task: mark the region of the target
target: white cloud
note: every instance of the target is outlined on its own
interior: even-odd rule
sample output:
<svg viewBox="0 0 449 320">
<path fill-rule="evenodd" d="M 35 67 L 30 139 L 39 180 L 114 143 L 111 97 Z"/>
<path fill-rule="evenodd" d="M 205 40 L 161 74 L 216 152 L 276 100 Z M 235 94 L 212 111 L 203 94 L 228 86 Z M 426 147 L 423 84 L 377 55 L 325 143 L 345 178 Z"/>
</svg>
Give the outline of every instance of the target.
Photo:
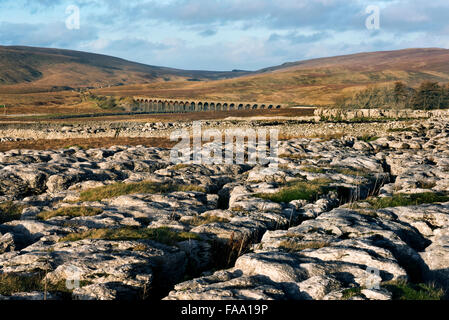
<svg viewBox="0 0 449 320">
<path fill-rule="evenodd" d="M 145 63 L 191 69 L 227 70 L 232 69 L 256 69 L 294 60 L 374 50 L 387 50 L 409 47 L 449 47 L 449 2 L 445 0 L 380 0 L 376 1 L 358 0 L 112 0 L 2 0 L 0 6 L 5 20 L 0 25 L 0 43 L 55 47 L 91 51 L 113 55 Z M 381 8 L 381 30 L 374 32 L 365 29 L 365 7 L 376 2 Z M 81 7 L 81 30 L 67 30 L 64 26 L 66 5 L 75 3 Z"/>
</svg>

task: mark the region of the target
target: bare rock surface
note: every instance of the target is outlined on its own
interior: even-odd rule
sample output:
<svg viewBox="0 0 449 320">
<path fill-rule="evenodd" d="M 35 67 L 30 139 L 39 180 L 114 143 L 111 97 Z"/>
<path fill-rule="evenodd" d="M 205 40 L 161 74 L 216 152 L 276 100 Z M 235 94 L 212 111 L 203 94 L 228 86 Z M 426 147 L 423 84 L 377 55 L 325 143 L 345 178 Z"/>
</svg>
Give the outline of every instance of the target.
<svg viewBox="0 0 449 320">
<path fill-rule="evenodd" d="M 51 151 L 11 150 L 0 155 L 0 277 L 39 277 L 40 281 L 54 286 L 46 293 L 38 286 L 29 292 L 1 293 L 0 299 L 59 299 L 64 296 L 82 300 L 149 299 L 338 299 L 386 300 L 395 298 L 384 284 L 405 281 L 413 283 L 431 282 L 446 288 L 449 284 L 449 236 L 449 124 L 443 119 L 432 119 L 414 124 L 409 128 L 388 132 L 372 139 L 348 135 L 340 139 L 301 138 L 279 141 L 279 166 L 248 165 L 170 164 L 170 149 L 120 146 L 84 150 L 76 147 Z M 65 132 L 75 134 L 79 128 L 70 126 Z M 79 285 L 60 288 L 68 280 Z M 92 198 L 82 198 L 86 190 Z"/>
</svg>

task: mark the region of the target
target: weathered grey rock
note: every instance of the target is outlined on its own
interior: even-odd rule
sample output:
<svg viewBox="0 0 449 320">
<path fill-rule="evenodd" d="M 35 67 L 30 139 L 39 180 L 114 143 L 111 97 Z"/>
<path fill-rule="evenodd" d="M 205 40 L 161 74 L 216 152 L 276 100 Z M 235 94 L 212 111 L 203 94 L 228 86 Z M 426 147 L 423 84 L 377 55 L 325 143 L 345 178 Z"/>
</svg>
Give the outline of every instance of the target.
<svg viewBox="0 0 449 320">
<path fill-rule="evenodd" d="M 420 253 L 421 257 L 428 267 L 428 272 L 425 273 L 424 278 L 428 281 L 436 283 L 443 288 L 447 288 L 449 285 L 449 245 L 448 247 L 449 239 L 449 228 L 444 228 L 435 230 L 434 235 L 431 239 L 432 243 L 424 252 Z"/>
<path fill-rule="evenodd" d="M 0 173 L 0 195 L 8 195 L 15 198 L 27 195 L 30 191 L 30 188 L 27 183 L 14 174 L 3 169 Z"/>
<path fill-rule="evenodd" d="M 335 279 L 331 277 L 325 276 L 313 276 L 299 283 L 299 288 L 301 292 L 306 298 L 308 300 L 321 300 L 328 294 L 333 291 L 339 290 L 341 287 L 341 283 Z"/>
<path fill-rule="evenodd" d="M 72 294 L 73 300 L 96 300 L 105 301 L 116 300 L 118 297 L 117 290 L 108 287 L 108 284 L 100 283 L 85 286 L 80 288 L 75 288 Z"/>
<path fill-rule="evenodd" d="M 36 221 L 30 220 L 22 220 L 18 221 L 14 221 L 4 224 L 3 227 L 11 233 L 23 243 L 33 243 L 37 241 L 41 238 L 45 236 L 56 235 L 63 235 L 69 233 L 73 231 L 73 229 L 66 227 L 62 227 L 43 222 Z"/>
<path fill-rule="evenodd" d="M 3 235 L 2 236 L 0 232 L 0 254 L 10 251 L 14 251 L 15 248 L 15 244 L 13 235 L 11 233 L 7 233 Z"/>
<path fill-rule="evenodd" d="M 54 300 L 60 300 L 60 297 L 56 295 L 50 293 L 38 292 L 23 292 L 25 293 L 20 293 L 14 294 L 11 296 L 4 296 L 0 295 L 0 300 L 17 301 L 33 301 Z"/>
<path fill-rule="evenodd" d="M 236 262 L 235 269 L 240 270 L 246 275 L 262 275 L 267 277 L 276 282 L 300 282 L 307 279 L 307 272 L 298 262 L 300 261 L 297 256 L 289 254 L 271 252 L 273 253 L 247 254 L 239 258 Z"/>
<path fill-rule="evenodd" d="M 282 284 L 276 283 L 263 276 L 248 276 L 242 275 L 240 271 L 228 272 L 230 271 L 219 271 L 211 276 L 206 277 L 189 281 L 175 286 L 175 290 L 171 292 L 164 300 L 286 300 L 299 299 L 302 297 L 297 287 L 290 284 Z"/>
<path fill-rule="evenodd" d="M 116 294 L 122 297 L 128 295 L 136 297 L 152 287 L 164 287 L 175 283 L 180 280 L 184 273 L 186 265 L 185 253 L 174 247 L 169 247 L 150 241 L 120 241 L 86 240 L 74 242 L 54 242 L 46 240 L 38 242 L 28 247 L 6 261 L 1 261 L 0 273 L 21 273 L 34 272 L 38 270 L 46 271 L 46 280 L 54 284 L 68 280 L 79 280 L 104 285 L 109 288 L 114 288 Z M 109 291 L 101 290 L 96 286 L 74 292 L 76 298 L 98 297 L 107 298 L 116 297 Z"/>
<path fill-rule="evenodd" d="M 444 119 L 410 123 L 398 122 L 365 124 L 324 123 L 294 126 L 289 129 L 306 128 L 305 135 L 343 132 L 350 129 L 352 134 L 340 139 L 292 139 L 279 142 L 279 166 L 171 164 L 169 149 L 121 146 L 83 150 L 77 147 L 53 151 L 14 150 L 0 153 L 0 202 L 14 200 L 25 207 L 20 220 L 0 225 L 0 272 L 24 274 L 40 270 L 47 272 L 47 280 L 54 283 L 62 281 L 75 270 L 81 271 L 83 285 L 73 291 L 73 299 L 98 300 L 157 298 L 173 284 L 177 285 L 166 299 L 342 299 L 347 289 L 367 286 L 351 298 L 357 300 L 380 300 L 393 298 L 389 292 L 369 289 L 368 283 L 391 280 L 432 281 L 447 288 L 447 246 L 448 204 L 430 204 L 374 210 L 368 202 L 359 201 L 379 191 L 381 197 L 402 193 L 445 192 L 449 189 L 449 126 Z M 120 241 L 88 240 L 66 243 L 59 241 L 68 233 L 90 231 L 100 228 L 169 228 L 173 231 L 195 233 L 194 237 L 170 247 L 149 241 Z M 129 194 L 89 203 L 78 200 L 81 191 L 118 182 L 133 183 L 147 180 L 167 184 L 202 186 L 205 192 L 175 192 L 163 194 Z M 277 193 L 290 182 L 299 179 L 306 181 L 328 181 L 329 189 L 313 201 L 295 200 L 288 203 L 276 203 L 259 198 L 258 194 Z M 37 213 L 74 205 L 101 208 L 103 212 L 93 216 L 79 217 L 55 217 L 45 221 L 37 221 Z M 114 134 L 117 125 L 73 125 L 66 128 L 43 128 L 48 135 Z M 122 130 L 122 134 L 159 132 L 173 128 L 191 128 L 190 123 L 149 125 L 135 123 Z M 228 260 L 230 269 L 209 275 L 208 270 L 216 267 L 217 260 Z M 187 275 L 204 272 L 204 276 L 184 283 L 178 283 Z M 42 299 L 41 293 L 19 293 L 17 297 Z M 368 143 L 356 138 L 367 134 L 381 137 Z M 236 126 L 259 127 L 259 121 L 249 121 Z M 368 116 L 385 117 L 384 111 L 370 110 Z M 365 111 L 357 111 L 344 116 L 362 117 Z M 410 126 L 407 132 L 384 132 Z M 229 124 L 210 121 L 205 126 Z M 343 203 L 356 200 L 358 205 Z"/>
</svg>

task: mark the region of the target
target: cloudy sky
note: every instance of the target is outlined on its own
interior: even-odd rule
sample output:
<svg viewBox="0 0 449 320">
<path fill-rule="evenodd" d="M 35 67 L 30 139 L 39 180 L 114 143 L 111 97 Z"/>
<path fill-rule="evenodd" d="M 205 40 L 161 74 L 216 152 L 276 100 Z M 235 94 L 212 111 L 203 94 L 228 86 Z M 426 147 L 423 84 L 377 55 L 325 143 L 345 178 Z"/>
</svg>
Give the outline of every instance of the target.
<svg viewBox="0 0 449 320">
<path fill-rule="evenodd" d="M 449 0 L 388 0 L 376 1 L 354 0 L 69 0 L 0 0 L 0 45 L 23 45 L 72 49 L 111 55 L 142 63 L 188 69 L 227 70 L 238 69 L 253 70 L 292 61 L 366 51 L 389 50 L 413 47 L 436 47 L 449 48 Z M 77 16 L 79 10 L 79 26 Z"/>
</svg>

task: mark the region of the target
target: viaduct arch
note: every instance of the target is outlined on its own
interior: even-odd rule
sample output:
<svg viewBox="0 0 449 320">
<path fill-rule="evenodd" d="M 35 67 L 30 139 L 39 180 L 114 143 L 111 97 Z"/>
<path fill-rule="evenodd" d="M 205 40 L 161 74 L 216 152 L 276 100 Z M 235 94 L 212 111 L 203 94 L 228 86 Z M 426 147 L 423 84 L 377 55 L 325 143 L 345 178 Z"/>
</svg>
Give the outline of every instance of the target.
<svg viewBox="0 0 449 320">
<path fill-rule="evenodd" d="M 281 109 L 287 107 L 283 104 L 276 104 L 264 103 L 246 102 L 224 101 L 196 100 L 188 99 L 170 99 L 146 97 L 137 96 L 139 97 L 133 97 L 138 104 L 141 112 L 152 113 L 183 113 L 192 112 L 215 111 L 251 110 L 266 109 L 272 110 L 277 109 Z"/>
</svg>

